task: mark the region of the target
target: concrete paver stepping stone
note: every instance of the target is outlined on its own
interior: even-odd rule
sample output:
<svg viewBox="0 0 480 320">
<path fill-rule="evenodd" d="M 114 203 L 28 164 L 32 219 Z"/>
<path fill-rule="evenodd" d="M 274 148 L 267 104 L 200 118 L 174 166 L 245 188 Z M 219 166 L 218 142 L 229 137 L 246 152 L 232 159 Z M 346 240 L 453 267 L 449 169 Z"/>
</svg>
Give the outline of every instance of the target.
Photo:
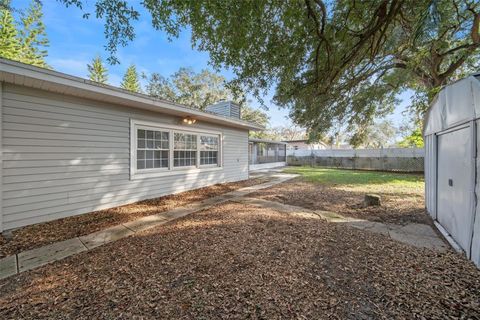
<svg viewBox="0 0 480 320">
<path fill-rule="evenodd" d="M 17 273 L 17 259 L 15 255 L 11 256 L 8 256 L 4 258 L 0 259 L 0 279 L 8 277 Z"/>
<path fill-rule="evenodd" d="M 167 218 L 162 215 L 158 214 L 156 215 L 152 215 L 148 216 L 135 220 L 124 223 L 123 225 L 127 228 L 135 232 L 137 232 L 145 230 L 165 223 L 168 222 Z"/>
<path fill-rule="evenodd" d="M 230 195 L 231 193 L 232 197 L 242 197 L 247 195 L 252 192 L 256 190 L 235 190 L 237 191 L 233 191 L 229 193 Z"/>
<path fill-rule="evenodd" d="M 369 228 L 373 227 L 374 223 L 374 222 L 366 220 L 351 220 L 346 222 L 348 225 L 358 229 L 364 230 Z"/>
<path fill-rule="evenodd" d="M 82 243 L 89 249 L 91 249 L 102 245 L 128 236 L 134 233 L 133 231 L 129 229 L 122 225 L 118 225 L 113 227 L 102 230 L 88 235 L 79 237 Z"/>
<path fill-rule="evenodd" d="M 38 248 L 22 252 L 18 254 L 18 268 L 20 272 L 32 269 L 46 264 L 54 261 L 62 259 L 71 255 L 79 253 L 88 250 L 78 238 L 74 238 L 59 242 Z"/>
<path fill-rule="evenodd" d="M 159 215 L 163 216 L 164 217 L 169 221 L 175 219 L 188 215 L 201 209 L 200 207 L 191 208 L 189 207 L 187 208 L 179 208 L 171 210 L 167 212 L 160 213 Z"/>
<path fill-rule="evenodd" d="M 388 225 L 381 223 L 377 222 L 373 222 L 370 226 L 368 226 L 363 230 L 386 235 L 388 236 L 389 234 L 390 229 L 389 229 Z"/>
<path fill-rule="evenodd" d="M 382 234 L 389 237 L 394 240 L 414 246 L 422 248 L 428 248 L 440 251 L 444 251 L 448 248 L 445 243 L 441 240 L 429 225 L 412 223 L 404 226 L 392 224 L 388 224 L 343 216 L 334 212 L 318 210 L 314 211 L 304 208 L 258 198 L 242 197 L 234 200 L 236 202 L 271 208 L 277 211 L 300 215 L 305 218 L 313 213 L 330 223 L 340 223 L 362 230 Z"/>
<path fill-rule="evenodd" d="M 201 209 L 201 208 L 206 207 L 223 202 L 227 201 L 235 197 L 233 195 L 225 194 L 223 195 L 222 195 L 207 199 L 200 201 L 197 205 L 197 207 Z"/>
<path fill-rule="evenodd" d="M 438 251 L 443 251 L 447 250 L 448 246 L 436 235 L 432 237 L 430 236 L 424 236 L 421 234 L 405 233 L 398 230 L 389 230 L 389 236 L 394 240 L 414 246 L 421 248 L 425 248 L 434 249 Z"/>
<path fill-rule="evenodd" d="M 434 230 L 433 231 L 432 227 L 426 224 L 412 223 L 401 227 L 398 231 L 401 232 L 408 234 L 419 234 L 426 237 L 432 237 L 436 238 L 438 237 Z"/>
<path fill-rule="evenodd" d="M 336 213 L 327 211 L 317 211 L 317 213 L 325 219 L 330 222 L 347 222 L 348 220 L 344 217 Z"/>
</svg>

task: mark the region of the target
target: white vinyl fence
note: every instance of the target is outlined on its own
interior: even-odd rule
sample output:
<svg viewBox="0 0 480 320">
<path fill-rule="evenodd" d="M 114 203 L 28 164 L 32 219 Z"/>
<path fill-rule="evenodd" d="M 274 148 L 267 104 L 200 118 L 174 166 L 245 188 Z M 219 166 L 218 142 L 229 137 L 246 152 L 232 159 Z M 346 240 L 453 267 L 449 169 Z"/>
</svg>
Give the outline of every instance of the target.
<svg viewBox="0 0 480 320">
<path fill-rule="evenodd" d="M 288 165 L 304 165 L 335 168 L 373 170 L 408 172 L 424 172 L 424 155 L 425 153 L 423 148 L 383 148 L 381 149 L 336 149 L 314 150 L 287 150 L 287 161 Z"/>
</svg>

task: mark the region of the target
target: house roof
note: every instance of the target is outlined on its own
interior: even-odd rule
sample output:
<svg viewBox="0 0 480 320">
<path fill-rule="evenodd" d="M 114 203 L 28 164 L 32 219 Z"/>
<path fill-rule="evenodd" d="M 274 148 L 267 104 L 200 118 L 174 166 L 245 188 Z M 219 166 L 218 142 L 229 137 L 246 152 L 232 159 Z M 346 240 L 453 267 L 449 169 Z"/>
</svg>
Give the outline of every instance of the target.
<svg viewBox="0 0 480 320">
<path fill-rule="evenodd" d="M 102 84 L 78 77 L 55 71 L 33 66 L 2 58 L 0 58 L 0 82 L 4 82 L 58 93 L 68 95 L 91 99 L 125 106 L 184 117 L 189 116 L 194 117 L 198 120 L 249 130 L 263 130 L 264 128 L 256 124 L 233 118 L 223 116 L 209 112 L 203 111 L 168 101 L 156 98 L 143 94 L 131 92 L 114 86 Z"/>
</svg>

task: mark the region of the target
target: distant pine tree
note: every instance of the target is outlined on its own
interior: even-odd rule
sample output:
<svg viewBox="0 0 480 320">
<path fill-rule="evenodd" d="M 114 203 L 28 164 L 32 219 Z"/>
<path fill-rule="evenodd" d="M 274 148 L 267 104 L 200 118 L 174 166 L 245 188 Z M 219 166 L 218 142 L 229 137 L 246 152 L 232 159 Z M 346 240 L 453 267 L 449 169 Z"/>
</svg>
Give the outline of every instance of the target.
<svg viewBox="0 0 480 320">
<path fill-rule="evenodd" d="M 139 80 L 139 76 L 136 70 L 136 69 L 135 65 L 131 64 L 133 65 L 129 66 L 125 74 L 121 83 L 121 87 L 124 89 L 135 92 L 141 92 L 141 88 Z"/>
<path fill-rule="evenodd" d="M 11 13 L 8 9 L 1 9 L 0 12 L 0 56 L 4 58 L 15 60 L 19 60 L 20 51 L 21 47 L 17 31 L 13 17 Z"/>
<path fill-rule="evenodd" d="M 108 80 L 108 71 L 106 67 L 104 65 L 101 57 L 99 56 L 98 56 L 92 60 L 92 64 L 87 65 L 89 73 L 89 78 L 90 80 L 104 84 L 106 84 Z"/>
<path fill-rule="evenodd" d="M 26 13 L 22 13 L 21 18 L 21 28 L 19 32 L 21 47 L 20 56 L 18 60 L 25 63 L 41 67 L 48 67 L 45 61 L 45 57 L 49 54 L 45 48 L 49 46 L 49 41 L 46 34 L 45 27 L 42 20 L 43 16 L 41 1 L 32 1 Z"/>
</svg>

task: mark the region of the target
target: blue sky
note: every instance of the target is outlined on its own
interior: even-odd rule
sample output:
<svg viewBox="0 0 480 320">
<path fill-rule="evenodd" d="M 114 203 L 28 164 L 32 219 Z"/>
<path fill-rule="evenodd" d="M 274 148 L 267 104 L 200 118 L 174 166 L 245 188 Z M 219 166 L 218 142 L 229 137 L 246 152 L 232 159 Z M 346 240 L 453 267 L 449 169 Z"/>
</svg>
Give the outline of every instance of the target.
<svg viewBox="0 0 480 320">
<path fill-rule="evenodd" d="M 50 44 L 47 61 L 55 70 L 82 77 L 87 77 L 87 65 L 93 57 L 99 54 L 105 59 L 109 55 L 104 49 L 105 40 L 103 32 L 103 22 L 95 18 L 93 13 L 90 19 L 82 19 L 82 11 L 74 7 L 67 8 L 55 0 L 43 0 L 44 19 Z M 136 30 L 136 39 L 126 47 L 120 47 L 117 56 L 122 64 L 109 67 L 109 83 L 118 86 L 127 67 L 132 63 L 136 64 L 138 70 L 145 73 L 158 72 L 164 76 L 168 76 L 176 71 L 181 67 L 191 67 L 197 72 L 205 68 L 212 69 L 208 64 L 209 58 L 207 53 L 198 51 L 192 48 L 188 31 L 183 32 L 179 38 L 169 41 L 163 33 L 152 28 L 149 13 L 141 12 L 140 20 L 135 24 Z M 287 110 L 278 108 L 271 101 L 271 94 L 264 99 L 268 107 L 271 127 L 290 125 Z M 408 94 L 403 96 L 405 100 L 389 118 L 397 125 L 401 124 L 402 118 L 401 114 L 408 100 Z M 17 8 L 26 8 L 30 2 L 25 0 L 13 0 L 12 5 Z M 227 70 L 219 71 L 228 79 L 232 79 L 232 73 Z M 252 100 L 252 106 L 259 106 L 256 102 Z M 89 5 L 95 1 L 84 1 Z M 87 7 L 87 12 L 93 11 Z"/>
</svg>

